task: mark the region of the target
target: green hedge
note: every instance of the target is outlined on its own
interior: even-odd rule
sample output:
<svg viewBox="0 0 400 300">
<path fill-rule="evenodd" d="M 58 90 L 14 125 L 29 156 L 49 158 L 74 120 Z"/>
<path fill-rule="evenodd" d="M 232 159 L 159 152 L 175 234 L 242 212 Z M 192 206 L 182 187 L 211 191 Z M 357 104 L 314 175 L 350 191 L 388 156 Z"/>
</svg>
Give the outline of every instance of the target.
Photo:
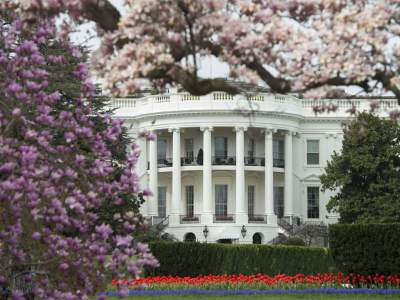
<svg viewBox="0 0 400 300">
<path fill-rule="evenodd" d="M 154 270 L 147 271 L 147 275 L 197 276 L 203 274 L 255 274 L 260 273 L 274 275 L 281 273 L 292 275 L 297 273 L 312 274 L 323 272 L 335 271 L 334 263 L 328 249 L 322 248 L 313 248 L 293 246 L 246 245 L 209 244 L 203 243 L 186 243 L 179 242 L 175 243 L 150 243 L 150 247 L 154 256 L 160 261 L 160 267 Z"/>
<path fill-rule="evenodd" d="M 349 225 L 336 224 L 329 227 L 329 236 L 332 255 L 339 270 L 345 273 L 358 273 L 367 275 L 376 273 L 383 274 L 400 274 L 400 224 L 353 224 Z"/>
</svg>

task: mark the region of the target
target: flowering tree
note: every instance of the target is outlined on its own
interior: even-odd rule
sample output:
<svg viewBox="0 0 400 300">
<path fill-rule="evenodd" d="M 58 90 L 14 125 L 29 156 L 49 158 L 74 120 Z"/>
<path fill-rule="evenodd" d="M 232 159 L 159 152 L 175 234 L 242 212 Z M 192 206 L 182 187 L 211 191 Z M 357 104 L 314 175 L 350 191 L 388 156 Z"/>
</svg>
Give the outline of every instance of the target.
<svg viewBox="0 0 400 300">
<path fill-rule="evenodd" d="M 110 115 L 100 113 L 93 109 L 92 100 L 94 89 L 85 66 L 81 64 L 76 65 L 71 72 L 54 72 L 61 69 L 68 70 L 69 59 L 80 55 L 79 51 L 66 42 L 62 43 L 54 39 L 55 28 L 53 22 L 42 20 L 33 27 L 25 28 L 23 22 L 2 13 L 0 17 L 0 264 L 0 285 L 10 290 L 14 299 L 23 299 L 23 286 L 30 284 L 33 288 L 33 294 L 39 298 L 52 299 L 86 299 L 104 286 L 107 271 L 115 277 L 126 276 L 126 271 L 135 277 L 143 266 L 155 266 L 156 262 L 145 245 L 136 242 L 131 233 L 140 225 L 138 215 L 131 210 L 120 216 L 121 223 L 116 234 L 108 223 L 98 224 L 99 215 L 95 212 L 107 201 L 121 206 L 127 197 L 132 197 L 140 192 L 138 175 L 133 171 L 139 154 L 135 144 L 119 176 L 115 176 L 116 168 L 113 162 L 111 146 L 122 133 L 121 121 L 111 119 Z M 59 82 L 71 82 L 75 80 L 81 82 L 80 93 L 74 98 L 64 101 Z M 45 50 L 57 44 L 64 47 L 64 54 L 51 54 Z M 96 130 L 100 123 L 105 130 Z"/>
<path fill-rule="evenodd" d="M 99 35 L 102 39 L 102 45 L 93 61 L 93 66 L 99 74 L 106 78 L 107 86 L 111 91 L 126 94 L 137 91 L 143 85 L 143 79 L 150 80 L 156 87 L 168 84 L 179 84 L 186 90 L 194 94 L 206 94 L 216 90 L 237 93 L 239 89 L 220 79 L 199 78 L 198 71 L 202 58 L 212 55 L 229 64 L 231 76 L 255 82 L 263 81 L 275 92 L 285 93 L 293 91 L 306 92 L 310 96 L 341 96 L 341 90 L 336 86 L 357 86 L 366 92 L 393 92 L 400 101 L 400 4 L 398 0 L 363 0 L 359 1 L 339 0 L 204 0 L 126 0 L 123 15 L 114 7 L 111 0 L 76 0 L 72 1 L 52 0 L 7 0 L 8 6 L 22 13 L 27 20 L 35 20 L 39 13 L 52 16 L 66 11 L 75 23 L 82 23 L 89 20 L 96 22 Z"/>
</svg>

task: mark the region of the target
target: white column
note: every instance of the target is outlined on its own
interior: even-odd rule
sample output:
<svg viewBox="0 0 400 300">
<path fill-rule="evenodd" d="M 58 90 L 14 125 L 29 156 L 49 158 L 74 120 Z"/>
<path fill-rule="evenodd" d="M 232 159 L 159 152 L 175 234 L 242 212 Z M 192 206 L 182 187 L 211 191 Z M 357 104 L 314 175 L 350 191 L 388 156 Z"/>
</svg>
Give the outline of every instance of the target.
<svg viewBox="0 0 400 300">
<path fill-rule="evenodd" d="M 293 216 L 293 163 L 292 159 L 293 155 L 292 150 L 293 152 L 292 141 L 292 133 L 293 132 L 289 131 L 285 133 L 285 168 L 284 191 L 284 216 Z"/>
<path fill-rule="evenodd" d="M 172 188 L 171 205 L 169 221 L 170 224 L 173 225 L 179 224 L 179 214 L 181 199 L 181 171 L 180 136 L 180 128 L 174 128 L 169 130 L 169 131 L 173 133 L 173 146 L 172 153 L 173 151 L 172 172 Z"/>
<path fill-rule="evenodd" d="M 244 131 L 248 128 L 240 127 L 235 127 L 236 135 L 236 195 L 236 223 L 242 224 L 248 222 L 248 217 L 246 211 L 246 207 L 245 184 L 245 179 L 244 156 Z"/>
<path fill-rule="evenodd" d="M 265 202 L 264 206 L 265 208 L 264 212 L 267 217 L 268 224 L 276 224 L 277 220 L 276 216 L 274 212 L 273 189 L 273 133 L 271 129 L 266 129 L 265 132 L 265 188 L 264 186 L 265 194 Z"/>
<path fill-rule="evenodd" d="M 212 196 L 213 191 L 212 178 L 211 150 L 211 137 L 212 127 L 203 127 L 199 129 L 203 132 L 203 194 L 202 201 L 203 199 L 202 207 L 203 205 L 202 216 L 202 224 L 211 224 L 213 219 Z"/>
<path fill-rule="evenodd" d="M 155 137 L 153 141 L 149 141 L 149 187 L 152 193 L 152 196 L 148 197 L 148 213 L 149 217 L 158 215 L 158 173 L 157 150 L 157 136 L 155 131 L 152 131 Z"/>
</svg>

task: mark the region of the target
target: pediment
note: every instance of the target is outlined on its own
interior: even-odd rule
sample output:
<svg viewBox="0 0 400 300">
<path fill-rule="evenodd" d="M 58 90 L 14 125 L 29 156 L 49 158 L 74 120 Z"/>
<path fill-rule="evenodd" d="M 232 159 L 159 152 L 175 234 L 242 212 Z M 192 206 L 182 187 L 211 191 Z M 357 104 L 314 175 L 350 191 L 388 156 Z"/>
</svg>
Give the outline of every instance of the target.
<svg viewBox="0 0 400 300">
<path fill-rule="evenodd" d="M 311 174 L 307 176 L 300 179 L 302 181 L 318 181 L 320 180 L 320 176 L 316 174 Z"/>
</svg>

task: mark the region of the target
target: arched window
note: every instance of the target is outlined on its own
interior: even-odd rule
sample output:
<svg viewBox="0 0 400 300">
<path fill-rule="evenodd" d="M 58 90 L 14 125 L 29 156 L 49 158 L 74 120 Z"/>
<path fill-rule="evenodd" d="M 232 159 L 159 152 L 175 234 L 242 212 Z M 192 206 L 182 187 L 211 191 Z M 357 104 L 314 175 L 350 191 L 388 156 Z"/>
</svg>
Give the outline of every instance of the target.
<svg viewBox="0 0 400 300">
<path fill-rule="evenodd" d="M 194 242 L 196 241 L 196 237 L 194 233 L 190 232 L 188 234 L 187 232 L 184 236 L 184 241 L 187 242 Z"/>
<path fill-rule="evenodd" d="M 255 233 L 253 236 L 253 244 L 261 244 L 262 242 L 262 234 L 260 233 Z"/>
</svg>

